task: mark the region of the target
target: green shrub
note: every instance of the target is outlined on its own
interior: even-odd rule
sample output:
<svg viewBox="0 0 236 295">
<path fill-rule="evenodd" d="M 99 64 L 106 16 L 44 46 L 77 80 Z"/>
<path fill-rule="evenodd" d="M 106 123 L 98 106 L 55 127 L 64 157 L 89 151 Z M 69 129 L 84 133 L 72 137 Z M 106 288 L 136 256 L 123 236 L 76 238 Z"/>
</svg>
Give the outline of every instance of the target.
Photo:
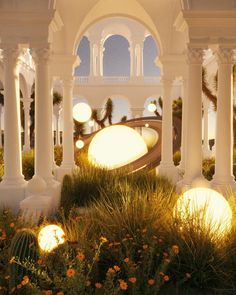
<svg viewBox="0 0 236 295">
<path fill-rule="evenodd" d="M 59 145 L 55 146 L 54 147 L 54 158 L 56 165 L 60 166 L 62 162 L 63 151 L 62 146 L 57 146 Z"/>
<path fill-rule="evenodd" d="M 178 166 L 181 160 L 181 152 L 180 151 L 176 151 L 173 156 L 174 165 L 177 166 Z"/>
<path fill-rule="evenodd" d="M 23 176 L 24 174 L 26 180 L 28 180 L 32 178 L 34 174 L 34 152 L 33 150 L 29 150 L 31 151 L 23 152 L 22 157 L 22 168 Z"/>
</svg>

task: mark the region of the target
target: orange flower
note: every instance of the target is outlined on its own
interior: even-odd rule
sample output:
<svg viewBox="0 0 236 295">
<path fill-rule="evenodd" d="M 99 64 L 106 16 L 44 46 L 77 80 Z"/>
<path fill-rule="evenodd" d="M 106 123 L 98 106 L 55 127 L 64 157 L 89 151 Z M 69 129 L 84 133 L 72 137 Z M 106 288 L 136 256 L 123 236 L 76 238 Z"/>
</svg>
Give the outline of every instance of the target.
<svg viewBox="0 0 236 295">
<path fill-rule="evenodd" d="M 85 255 L 81 252 L 79 252 L 76 257 L 81 263 L 85 258 Z"/>
<path fill-rule="evenodd" d="M 120 267 L 116 265 L 113 267 L 116 272 L 120 271 Z"/>
<path fill-rule="evenodd" d="M 186 278 L 189 278 L 187 279 L 191 278 L 191 274 L 190 273 L 187 273 L 185 274 Z"/>
<path fill-rule="evenodd" d="M 10 223 L 9 227 L 10 225 L 10 228 L 12 228 L 16 225 L 13 223 L 14 222 Z"/>
<path fill-rule="evenodd" d="M 128 284 L 123 280 L 119 280 L 120 289 L 123 290 L 127 290 L 128 288 Z"/>
<path fill-rule="evenodd" d="M 68 269 L 66 273 L 67 277 L 73 277 L 75 274 L 75 270 L 73 268 L 69 268 L 71 269 Z"/>
<path fill-rule="evenodd" d="M 64 295 L 64 292 L 63 291 L 59 291 L 58 293 L 57 291 L 57 295 Z"/>
<path fill-rule="evenodd" d="M 177 245 L 173 245 L 172 248 L 172 252 L 173 250 L 174 254 L 177 254 L 175 255 L 179 254 L 179 247 Z"/>
<path fill-rule="evenodd" d="M 5 276 L 5 280 L 9 280 L 10 279 L 10 275 L 6 275 L 8 276 Z"/>
<path fill-rule="evenodd" d="M 137 280 L 136 277 L 131 277 L 127 280 L 130 280 L 128 281 L 132 283 L 135 284 Z"/>
<path fill-rule="evenodd" d="M 166 274 L 163 278 L 163 279 L 165 282 L 169 281 L 169 276 L 167 275 Z"/>
<path fill-rule="evenodd" d="M 149 279 L 148 281 L 148 285 L 152 286 L 153 285 L 155 284 L 155 280 L 153 279 Z"/>
<path fill-rule="evenodd" d="M 27 285 L 29 282 L 29 277 L 28 276 L 24 276 L 22 281 L 21 284 L 23 285 Z"/>
<path fill-rule="evenodd" d="M 115 273 L 115 270 L 113 268 L 109 268 L 107 272 L 108 273 Z"/>
<path fill-rule="evenodd" d="M 52 295 L 52 291 L 50 290 L 44 290 L 43 293 L 45 295 Z"/>
<path fill-rule="evenodd" d="M 169 264 L 171 260 L 169 259 L 165 259 L 164 262 L 165 264 Z"/>
<path fill-rule="evenodd" d="M 146 244 L 144 245 L 143 246 L 144 251 L 145 250 L 148 249 L 148 245 Z"/>
<path fill-rule="evenodd" d="M 86 281 L 86 286 L 90 286 L 91 284 L 91 282 L 90 281 Z"/>
<path fill-rule="evenodd" d="M 160 276 L 164 276 L 165 275 L 162 271 L 160 272 L 159 273 Z"/>
<path fill-rule="evenodd" d="M 163 251 L 163 256 L 166 257 L 168 257 L 168 253 L 164 252 Z"/>
<path fill-rule="evenodd" d="M 97 289 L 101 289 L 102 288 L 102 284 L 97 282 L 96 284 L 95 282 L 95 286 Z"/>
<path fill-rule="evenodd" d="M 130 262 L 129 261 L 129 258 L 125 258 L 124 261 L 126 263 Z"/>
<path fill-rule="evenodd" d="M 20 289 L 22 286 L 22 284 L 18 284 L 17 287 L 17 289 Z"/>
<path fill-rule="evenodd" d="M 42 259 L 38 259 L 37 263 L 39 264 L 37 265 L 42 265 L 43 264 L 43 260 Z"/>
<path fill-rule="evenodd" d="M 4 230 L 0 229 L 0 240 L 5 240 L 6 238 L 6 232 Z"/>
</svg>

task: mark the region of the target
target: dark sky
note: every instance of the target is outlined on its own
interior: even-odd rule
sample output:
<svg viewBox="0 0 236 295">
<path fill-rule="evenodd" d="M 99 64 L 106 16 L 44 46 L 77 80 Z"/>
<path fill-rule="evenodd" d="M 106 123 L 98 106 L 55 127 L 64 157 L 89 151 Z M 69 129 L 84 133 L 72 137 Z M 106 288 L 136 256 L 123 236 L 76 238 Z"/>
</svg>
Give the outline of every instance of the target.
<svg viewBox="0 0 236 295">
<path fill-rule="evenodd" d="M 130 70 L 130 61 L 128 48 L 129 46 L 128 41 L 123 37 L 118 35 L 114 35 L 107 39 L 104 45 L 105 49 L 104 54 L 104 76 L 129 76 Z M 160 76 L 160 70 L 155 66 L 154 61 L 157 55 L 157 48 L 155 42 L 151 36 L 146 38 L 144 45 L 144 50 L 143 54 L 144 62 L 144 76 Z M 80 56 L 81 62 L 80 66 L 75 71 L 76 76 L 88 76 L 90 67 L 90 55 L 89 42 L 87 38 L 83 37 L 78 48 L 78 55 Z"/>
</svg>

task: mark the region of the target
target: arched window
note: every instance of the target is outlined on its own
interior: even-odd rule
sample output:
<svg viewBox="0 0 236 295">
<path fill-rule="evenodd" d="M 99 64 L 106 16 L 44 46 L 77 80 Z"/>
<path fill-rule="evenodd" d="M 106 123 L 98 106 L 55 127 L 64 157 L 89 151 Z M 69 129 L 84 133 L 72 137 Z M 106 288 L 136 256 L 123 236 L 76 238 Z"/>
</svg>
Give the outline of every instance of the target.
<svg viewBox="0 0 236 295">
<path fill-rule="evenodd" d="M 144 70 L 144 76 L 160 76 L 160 68 L 155 65 L 155 60 L 158 55 L 158 50 L 155 42 L 152 36 L 151 35 L 147 37 L 144 42 L 143 60 Z"/>
</svg>

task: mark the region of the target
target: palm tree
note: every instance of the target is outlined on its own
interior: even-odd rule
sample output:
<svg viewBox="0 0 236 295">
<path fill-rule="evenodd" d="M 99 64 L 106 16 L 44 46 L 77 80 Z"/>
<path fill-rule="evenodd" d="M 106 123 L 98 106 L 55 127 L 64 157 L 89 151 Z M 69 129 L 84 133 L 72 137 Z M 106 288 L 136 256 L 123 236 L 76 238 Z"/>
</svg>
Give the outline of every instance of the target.
<svg viewBox="0 0 236 295">
<path fill-rule="evenodd" d="M 61 94 L 57 92 L 53 92 L 53 111 L 56 118 L 56 145 L 59 145 L 60 143 L 60 139 L 59 122 L 59 118 L 61 110 L 61 103 L 63 98 Z"/>
<path fill-rule="evenodd" d="M 108 98 L 108 99 L 105 105 L 105 113 L 102 119 L 99 119 L 98 116 L 98 112 L 95 108 L 92 112 L 92 119 L 102 128 L 106 127 L 105 126 L 105 121 L 108 120 L 109 125 L 112 125 L 112 119 L 113 107 L 113 103 L 111 99 L 112 98 Z"/>
</svg>

